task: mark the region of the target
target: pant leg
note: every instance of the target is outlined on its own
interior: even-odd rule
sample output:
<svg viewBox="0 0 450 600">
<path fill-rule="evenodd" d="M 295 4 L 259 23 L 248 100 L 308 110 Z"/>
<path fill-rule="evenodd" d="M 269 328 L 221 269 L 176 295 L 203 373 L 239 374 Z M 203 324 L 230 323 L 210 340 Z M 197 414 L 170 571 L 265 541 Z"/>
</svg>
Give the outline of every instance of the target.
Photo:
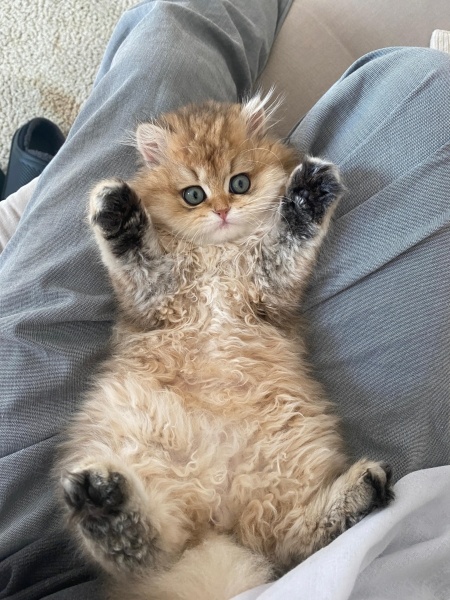
<svg viewBox="0 0 450 600">
<path fill-rule="evenodd" d="M 107 345 L 114 316 L 114 306 L 110 285 L 85 221 L 88 191 L 98 179 L 114 175 L 127 178 L 136 170 L 137 151 L 122 142 L 139 122 L 186 103 L 209 99 L 234 100 L 248 91 L 266 62 L 274 37 L 290 5 L 290 0 L 209 0 L 169 1 L 146 1 L 126 13 L 113 34 L 92 93 L 76 121 L 64 146 L 42 175 L 35 193 L 22 216 L 18 229 L 0 257 L 0 560 L 10 557 L 0 565 L 1 598 L 43 598 L 43 589 L 32 588 L 32 577 L 13 571 L 35 563 L 25 552 L 40 540 L 53 535 L 57 521 L 49 471 L 60 431 L 75 407 Z M 61 574 L 73 556 L 66 554 L 52 565 L 56 589 L 62 589 Z M 51 578 L 47 568 L 45 582 L 47 595 L 51 592 Z M 52 547 L 52 557 L 64 552 L 62 544 Z"/>
<path fill-rule="evenodd" d="M 292 134 L 292 141 L 311 154 L 324 156 L 340 165 L 348 191 L 338 208 L 310 287 L 305 313 L 310 324 L 309 345 L 316 372 L 342 416 L 346 434 L 354 454 L 387 459 L 393 466 L 396 479 L 413 470 L 447 464 L 450 458 L 450 278 L 448 274 L 448 259 L 450 248 L 450 56 L 433 50 L 414 48 L 393 48 L 371 53 L 355 63 L 311 111 Z"/>
</svg>

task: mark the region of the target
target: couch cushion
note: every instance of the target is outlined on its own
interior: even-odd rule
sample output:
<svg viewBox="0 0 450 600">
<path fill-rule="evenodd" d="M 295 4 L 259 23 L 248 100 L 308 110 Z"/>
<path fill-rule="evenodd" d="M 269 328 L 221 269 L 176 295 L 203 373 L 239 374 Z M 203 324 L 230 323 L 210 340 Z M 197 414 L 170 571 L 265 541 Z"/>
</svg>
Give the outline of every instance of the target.
<svg viewBox="0 0 450 600">
<path fill-rule="evenodd" d="M 273 129 L 281 135 L 286 135 L 294 125 L 357 58 L 375 49 L 392 46 L 428 46 L 434 29 L 450 29 L 450 15 L 448 0 L 435 0 L 431 2 L 424 0 L 364 0 L 342 0 L 335 2 L 328 0 L 295 0 L 274 45 L 267 65 L 260 79 L 262 90 L 268 90 L 274 83 L 277 92 L 285 94 L 286 99 L 276 118 L 282 119 Z"/>
</svg>

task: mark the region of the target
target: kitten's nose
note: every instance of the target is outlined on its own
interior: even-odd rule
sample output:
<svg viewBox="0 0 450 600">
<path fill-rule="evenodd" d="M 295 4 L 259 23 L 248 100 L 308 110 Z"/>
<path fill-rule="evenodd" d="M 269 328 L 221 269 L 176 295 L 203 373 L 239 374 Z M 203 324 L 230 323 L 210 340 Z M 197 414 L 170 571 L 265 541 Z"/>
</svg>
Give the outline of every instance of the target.
<svg viewBox="0 0 450 600">
<path fill-rule="evenodd" d="M 231 208 L 225 208 L 221 209 L 215 210 L 213 211 L 220 216 L 223 221 L 227 220 L 226 219 L 226 217 L 230 209 Z"/>
</svg>

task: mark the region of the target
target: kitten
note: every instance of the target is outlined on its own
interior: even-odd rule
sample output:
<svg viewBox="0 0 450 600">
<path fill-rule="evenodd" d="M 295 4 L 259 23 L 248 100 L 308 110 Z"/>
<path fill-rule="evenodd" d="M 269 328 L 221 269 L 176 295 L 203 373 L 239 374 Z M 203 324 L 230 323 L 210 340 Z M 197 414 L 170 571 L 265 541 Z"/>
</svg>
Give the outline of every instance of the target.
<svg viewBox="0 0 450 600">
<path fill-rule="evenodd" d="M 377 507 L 385 507 L 393 497 L 388 466 L 364 459 L 350 465 L 336 419 L 319 386 L 309 375 L 304 346 L 296 325 L 301 297 L 342 187 L 335 165 L 306 156 L 299 165 L 295 150 L 268 135 L 266 102 L 256 97 L 241 105 L 210 102 L 186 107 L 137 128 L 137 145 L 145 163 L 133 181 L 108 180 L 97 184 L 90 197 L 90 222 L 121 307 L 112 352 L 69 430 L 58 466 L 67 516 L 83 547 L 111 576 L 110 599 L 227 599 L 245 590 L 268 581 L 299 563 Z"/>
</svg>

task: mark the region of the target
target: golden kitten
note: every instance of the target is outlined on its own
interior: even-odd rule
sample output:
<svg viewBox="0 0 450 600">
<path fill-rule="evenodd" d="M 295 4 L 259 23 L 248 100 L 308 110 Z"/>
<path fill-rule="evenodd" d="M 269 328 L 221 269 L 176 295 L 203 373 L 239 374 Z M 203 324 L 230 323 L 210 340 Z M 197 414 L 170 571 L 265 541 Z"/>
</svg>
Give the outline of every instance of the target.
<svg viewBox="0 0 450 600">
<path fill-rule="evenodd" d="M 300 165 L 294 150 L 268 134 L 264 100 L 256 97 L 242 104 L 207 103 L 184 108 L 138 127 L 136 140 L 145 164 L 133 181 L 108 180 L 97 185 L 90 198 L 90 221 L 121 307 L 112 352 L 70 427 L 58 466 L 68 520 L 88 553 L 111 575 L 110 599 L 225 600 L 249 588 L 267 582 L 308 557 L 374 509 L 387 505 L 392 497 L 389 467 L 365 459 L 350 465 L 337 422 L 318 384 L 310 377 L 298 324 L 299 303 L 335 203 L 343 191 L 336 167 L 322 160 L 305 156 Z"/>
</svg>

